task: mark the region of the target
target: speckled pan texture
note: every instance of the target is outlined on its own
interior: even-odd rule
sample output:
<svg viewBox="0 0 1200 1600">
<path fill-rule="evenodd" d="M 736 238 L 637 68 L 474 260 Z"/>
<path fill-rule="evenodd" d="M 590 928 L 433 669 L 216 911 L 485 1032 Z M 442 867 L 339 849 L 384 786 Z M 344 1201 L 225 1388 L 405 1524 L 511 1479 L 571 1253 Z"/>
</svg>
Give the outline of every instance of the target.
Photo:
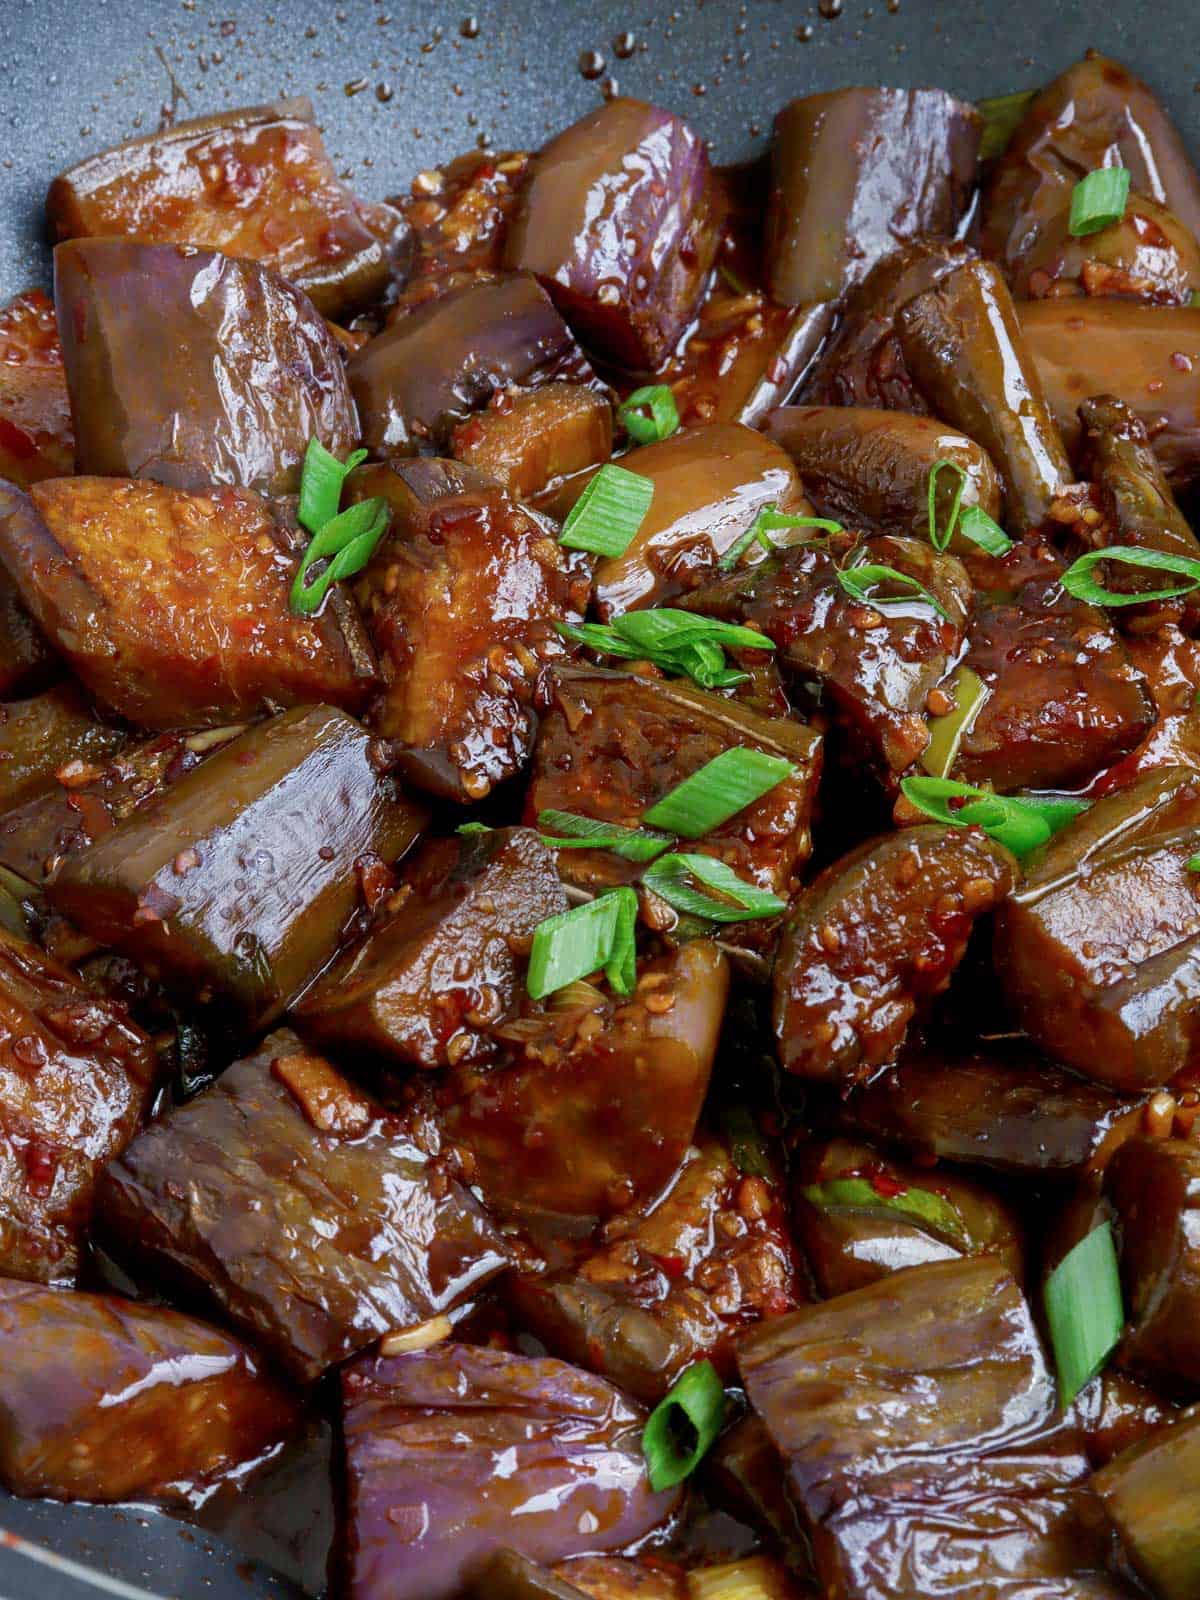
<svg viewBox="0 0 1200 1600">
<path fill-rule="evenodd" d="M 365 198 L 381 198 L 405 190 L 412 176 L 478 143 L 510 148 L 535 146 L 613 90 L 660 102 L 694 121 L 721 161 L 743 158 L 761 146 L 775 109 L 792 96 L 853 83 L 936 84 L 970 99 L 1042 83 L 1093 45 L 1122 59 L 1158 89 L 1187 138 L 1200 147 L 1200 71 L 1195 52 L 1195 5 L 1188 0 L 1106 0 L 830 0 L 675 0 L 655 9 L 638 0 L 453 0 L 139 0 L 0 0 L 0 299 L 48 276 L 41 206 L 50 177 L 83 156 L 158 125 L 164 115 L 188 116 L 286 94 L 311 95 L 339 167 Z M 20 1502 L 0 1495 L 0 1600 L 80 1600 L 101 1594 L 237 1600 L 302 1593 L 208 1535 L 151 1512 Z M 95 1582 L 21 1558 L 4 1531 L 38 1542 L 98 1573 Z"/>
</svg>

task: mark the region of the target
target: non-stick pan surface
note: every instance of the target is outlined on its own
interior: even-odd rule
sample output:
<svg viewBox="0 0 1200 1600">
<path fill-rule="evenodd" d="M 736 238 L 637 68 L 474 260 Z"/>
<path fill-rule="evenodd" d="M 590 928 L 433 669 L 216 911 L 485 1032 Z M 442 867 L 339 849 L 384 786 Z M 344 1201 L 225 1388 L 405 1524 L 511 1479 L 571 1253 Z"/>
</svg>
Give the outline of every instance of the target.
<svg viewBox="0 0 1200 1600">
<path fill-rule="evenodd" d="M 607 79 L 625 93 L 663 103 L 695 122 L 721 162 L 743 158 L 761 146 L 776 107 L 795 95 L 851 83 L 936 84 L 969 99 L 1037 85 L 1093 46 L 1121 59 L 1158 89 L 1191 145 L 1200 151 L 1200 90 L 1195 10 L 1189 0 L 1091 0 L 820 0 L 675 0 L 653 8 L 643 0 L 435 0 L 108 0 L 0 0 L 0 300 L 48 276 L 40 207 L 51 175 L 91 152 L 157 126 L 164 114 L 186 116 L 292 93 L 311 96 L 339 166 L 366 198 L 402 192 L 412 175 L 481 142 L 511 149 L 532 146 L 597 104 Z M 0 1494 L 0 1600 L 75 1600 L 136 1592 L 194 1600 L 240 1600 L 301 1592 L 206 1534 L 152 1513 L 12 1500 Z M 95 1579 L 29 1561 L 2 1531 L 36 1542 L 95 1572 Z"/>
</svg>

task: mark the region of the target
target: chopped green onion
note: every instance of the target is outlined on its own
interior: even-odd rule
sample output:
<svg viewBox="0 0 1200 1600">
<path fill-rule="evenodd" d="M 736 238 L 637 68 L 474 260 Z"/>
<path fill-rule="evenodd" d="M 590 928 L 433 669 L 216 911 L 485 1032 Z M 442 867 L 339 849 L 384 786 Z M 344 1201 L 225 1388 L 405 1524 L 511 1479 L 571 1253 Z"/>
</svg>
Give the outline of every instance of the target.
<svg viewBox="0 0 1200 1600">
<path fill-rule="evenodd" d="M 762 797 L 797 770 L 791 762 L 753 749 L 737 748 L 723 751 L 669 792 L 643 815 L 647 823 L 688 839 L 699 838 Z"/>
<path fill-rule="evenodd" d="M 469 837 L 487 834 L 493 831 L 491 827 L 477 821 L 469 821 L 458 826 L 455 831 L 457 835 Z"/>
<path fill-rule="evenodd" d="M 868 1178 L 846 1177 L 804 1187 L 801 1193 L 818 1209 L 884 1211 L 901 1214 L 921 1225 L 929 1227 L 964 1247 L 969 1247 L 970 1241 L 961 1213 L 949 1200 L 929 1189 L 909 1185 L 896 1194 L 882 1194 Z"/>
<path fill-rule="evenodd" d="M 654 385 L 640 388 L 633 392 L 618 409 L 617 417 L 631 438 L 641 445 L 662 441 L 676 432 L 681 424 L 673 391 L 667 385 Z"/>
<path fill-rule="evenodd" d="M 842 525 L 836 521 L 803 515 L 780 512 L 775 505 L 761 508 L 750 526 L 718 561 L 718 570 L 727 571 L 735 567 L 750 546 L 757 542 L 770 554 L 777 548 L 769 536 L 773 532 L 800 527 L 819 528 L 824 534 L 835 534 L 842 531 Z"/>
<path fill-rule="evenodd" d="M 960 515 L 958 529 L 961 535 L 984 550 L 987 554 L 998 557 L 1006 554 L 1014 547 L 1014 543 L 997 523 L 979 506 L 969 506 Z"/>
<path fill-rule="evenodd" d="M 1186 864 L 1187 870 L 1191 872 L 1200 872 L 1200 854 L 1191 856 Z"/>
<path fill-rule="evenodd" d="M 930 741 L 920 758 L 920 764 L 931 777 L 948 778 L 957 757 L 962 740 L 971 729 L 993 691 L 968 667 L 964 666 L 956 670 L 949 687 L 955 702 L 955 710 L 928 722 Z"/>
<path fill-rule="evenodd" d="M 1130 172 L 1122 167 L 1106 167 L 1089 173 L 1075 185 L 1072 192 L 1068 230 L 1072 237 L 1081 237 L 1093 234 L 1121 220 L 1125 212 L 1130 188 Z"/>
<path fill-rule="evenodd" d="M 948 615 L 938 600 L 914 578 L 886 565 L 864 563 L 837 570 L 838 581 L 843 590 L 858 602 L 878 608 L 917 601 L 929 605 L 940 615 L 948 620 Z M 898 595 L 878 596 L 871 591 L 884 582 L 895 585 L 905 591 Z"/>
<path fill-rule="evenodd" d="M 311 540 L 296 572 L 290 595 L 290 607 L 295 614 L 311 614 L 319 609 L 333 583 L 356 574 L 366 566 L 388 527 L 390 514 L 387 502 L 381 497 L 374 497 L 351 506 L 324 524 Z M 312 583 L 306 583 L 306 575 L 312 564 L 324 557 L 331 558 L 320 576 Z"/>
<path fill-rule="evenodd" d="M 643 1430 L 642 1443 L 651 1489 L 659 1492 L 677 1485 L 690 1475 L 715 1441 L 722 1427 L 725 1411 L 725 1393 L 721 1380 L 711 1362 L 703 1359 L 688 1368 L 652 1412 Z"/>
<path fill-rule="evenodd" d="M 945 778 L 931 776 L 904 778 L 899 786 L 906 799 L 925 814 L 942 822 L 960 826 L 977 826 L 1020 857 L 1030 853 L 1089 807 L 1089 803 L 1060 797 L 1023 797 L 998 795 L 986 790 Z M 965 801 L 960 807 L 951 807 L 949 801 L 957 799 Z"/>
<path fill-rule="evenodd" d="M 527 991 L 533 999 L 541 998 L 575 980 L 603 969 L 616 993 L 631 993 L 634 937 L 638 898 L 631 888 L 621 887 L 542 922 L 535 930 L 527 977 Z"/>
<path fill-rule="evenodd" d="M 719 1112 L 719 1122 L 728 1145 L 731 1158 L 738 1171 L 745 1175 L 769 1178 L 773 1176 L 773 1168 L 766 1142 L 752 1114 L 743 1103 L 724 1105 Z"/>
<path fill-rule="evenodd" d="M 1039 92 L 1035 89 L 982 99 L 976 103 L 984 121 L 979 151 L 980 162 L 994 160 L 1005 152 L 1017 128 Z"/>
<path fill-rule="evenodd" d="M 1060 581 L 1064 589 L 1073 596 L 1097 606 L 1124 606 L 1178 597 L 1200 586 L 1200 560 L 1159 551 L 1132 546 L 1116 545 L 1089 552 L 1079 558 L 1064 572 Z M 1150 591 L 1121 593 L 1107 590 L 1099 580 L 1090 576 L 1094 568 L 1109 560 L 1139 568 L 1166 571 L 1186 576 L 1190 581 L 1182 585 Z"/>
<path fill-rule="evenodd" d="M 300 523 L 311 533 L 316 533 L 337 514 L 346 475 L 368 457 L 365 449 L 355 450 L 343 463 L 328 451 L 315 435 L 309 440 L 302 469 L 297 515 Z"/>
<path fill-rule="evenodd" d="M 718 922 L 734 923 L 777 915 L 787 909 L 786 901 L 739 878 L 727 864 L 712 856 L 691 853 L 663 855 L 643 875 L 643 886 L 677 910 Z M 717 891 L 719 898 L 695 888 L 691 879 Z"/>
<path fill-rule="evenodd" d="M 1045 1308 L 1059 1378 L 1060 1404 L 1064 1410 L 1101 1370 L 1123 1334 L 1124 1318 L 1118 1261 L 1110 1222 L 1105 1222 L 1093 1230 L 1068 1253 L 1048 1277 L 1045 1286 Z"/>
<path fill-rule="evenodd" d="M 558 632 L 566 639 L 594 650 L 627 659 L 645 659 L 675 675 L 689 675 L 703 688 L 723 688 L 745 680 L 748 675 L 726 666 L 724 648 L 750 648 L 774 651 L 775 643 L 754 630 L 698 614 L 666 608 L 627 612 L 613 618 L 609 624 L 555 624 Z"/>
<path fill-rule="evenodd" d="M 638 862 L 651 860 L 675 843 L 673 836 L 640 828 L 636 829 L 550 808 L 539 813 L 537 821 L 543 843 L 554 849 L 596 848 L 608 850 L 627 860 Z"/>
<path fill-rule="evenodd" d="M 947 549 L 958 521 L 963 494 L 967 483 L 967 472 L 957 463 L 945 457 L 935 462 L 928 476 L 928 526 L 930 542 L 936 550 L 943 552 Z M 939 473 L 944 470 L 956 475 L 956 483 L 944 527 L 939 532 L 937 512 L 937 481 Z"/>
<path fill-rule="evenodd" d="M 560 543 L 567 548 L 584 550 L 609 558 L 622 556 L 636 535 L 650 507 L 654 491 L 653 480 L 612 464 L 602 466 L 583 491 L 565 520 L 560 533 Z"/>
</svg>

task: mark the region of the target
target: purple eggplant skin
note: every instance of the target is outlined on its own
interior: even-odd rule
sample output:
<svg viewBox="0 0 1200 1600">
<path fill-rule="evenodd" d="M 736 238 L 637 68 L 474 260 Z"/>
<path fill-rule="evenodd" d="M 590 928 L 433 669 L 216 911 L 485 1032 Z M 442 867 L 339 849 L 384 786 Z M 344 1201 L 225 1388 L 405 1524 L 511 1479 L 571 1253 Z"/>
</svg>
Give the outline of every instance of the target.
<svg viewBox="0 0 1200 1600">
<path fill-rule="evenodd" d="M 664 109 L 623 97 L 608 102 L 554 138 L 534 158 L 508 229 L 505 267 L 535 273 L 585 346 L 609 365 L 634 373 L 653 373 L 665 362 L 697 309 L 717 251 L 721 206 L 703 142 L 686 123 Z"/>
<path fill-rule="evenodd" d="M 91 936 L 130 955 L 150 973 L 194 1000 L 215 1002 L 249 1034 L 265 1028 L 329 960 L 359 903 L 359 860 L 373 855 L 390 864 L 412 844 L 428 818 L 375 768 L 367 732 L 346 714 L 329 707 L 297 708 L 252 728 L 182 778 L 160 799 L 66 861 L 49 891 L 55 907 Z"/>
<path fill-rule="evenodd" d="M 374 457 L 383 458 L 447 447 L 453 430 L 499 391 L 513 385 L 527 388 L 554 381 L 596 381 L 572 333 L 542 287 L 527 272 L 460 287 L 404 315 L 363 346 L 348 362 L 347 375 L 361 420 L 362 440 Z"/>
<path fill-rule="evenodd" d="M 974 192 L 983 119 L 977 109 L 937 89 L 902 90 L 879 87 L 855 87 L 794 99 L 776 115 L 771 157 L 772 176 L 765 235 L 766 281 L 773 300 L 787 305 L 836 300 L 884 256 L 912 238 L 928 235 L 954 237 Z"/>
<path fill-rule="evenodd" d="M 682 1489 L 651 1492 L 640 1447 L 646 1413 L 604 1380 L 559 1362 L 457 1343 L 394 1356 L 364 1358 L 342 1374 L 346 1501 L 341 1546 L 342 1589 L 347 1600 L 455 1600 L 497 1550 L 506 1547 L 547 1566 L 579 1554 L 621 1551 L 670 1521 L 680 1503 Z"/>
<path fill-rule="evenodd" d="M 75 431 L 77 472 L 110 477 L 148 477 L 176 488 L 199 491 L 218 485 L 286 495 L 297 490 L 305 451 L 313 436 L 341 459 L 356 444 L 357 422 L 338 344 L 306 295 L 265 266 L 188 245 L 150 244 L 119 238 L 84 238 L 63 243 L 54 250 L 55 298 Z"/>
<path fill-rule="evenodd" d="M 1132 1564 L 1161 1600 L 1191 1600 L 1200 1590 L 1200 1544 L 1195 1535 L 1200 1522 L 1200 1406 L 1196 1406 L 1126 1450 L 1097 1473 L 1091 1486 L 1113 1525 Z"/>
<path fill-rule="evenodd" d="M 97 1196 L 97 1226 L 115 1256 L 208 1300 L 296 1379 L 306 1383 L 387 1333 L 421 1323 L 460 1304 L 509 1264 L 507 1247 L 476 1199 L 439 1164 L 422 1119 L 391 1114 L 285 1030 L 279 1030 L 200 1095 L 151 1124 L 106 1171 Z"/>
</svg>

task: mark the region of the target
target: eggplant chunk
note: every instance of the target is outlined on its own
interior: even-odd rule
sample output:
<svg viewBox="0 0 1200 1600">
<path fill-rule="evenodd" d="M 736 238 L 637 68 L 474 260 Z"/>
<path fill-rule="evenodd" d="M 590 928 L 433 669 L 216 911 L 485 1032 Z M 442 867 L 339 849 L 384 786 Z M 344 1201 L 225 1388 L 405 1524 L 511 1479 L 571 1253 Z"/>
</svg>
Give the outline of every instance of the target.
<svg viewBox="0 0 1200 1600">
<path fill-rule="evenodd" d="M 254 1461 L 296 1429 L 302 1416 L 296 1400 L 264 1371 L 249 1348 L 228 1334 L 169 1309 L 142 1305 L 108 1294 L 77 1293 L 0 1281 L 0 1478 L 11 1494 L 96 1502 L 156 1500 L 186 1503 L 188 1492 L 230 1468 Z"/>
<path fill-rule="evenodd" d="M 490 1028 L 513 1013 L 522 974 L 514 950 L 530 939 L 539 923 L 569 907 L 551 856 L 532 831 L 505 828 L 473 840 L 437 841 L 415 862 L 396 909 L 359 944 L 345 951 L 292 1012 L 299 1031 L 331 1051 L 362 1052 L 389 1063 L 435 1068 L 488 1059 L 497 1049 Z"/>
<path fill-rule="evenodd" d="M 0 565 L 0 700 L 19 694 L 30 694 L 53 682 L 61 674 L 61 663 L 22 601 L 17 586 L 6 570 Z M 0 486 L 0 498 L 7 491 Z"/>
<path fill-rule="evenodd" d="M 454 457 L 481 472 L 490 473 L 515 499 L 527 500 L 557 488 L 566 479 L 608 460 L 612 452 L 612 410 L 608 399 L 579 383 L 553 382 L 525 393 L 506 393 L 484 411 L 473 416 L 455 430 L 450 444 Z"/>
<path fill-rule="evenodd" d="M 1045 217 L 1033 239 L 1010 269 L 1010 282 L 1016 299 L 1123 296 L 1161 306 L 1189 305 L 1192 293 L 1200 287 L 1200 243 L 1170 211 L 1143 194 L 1130 193 L 1122 219 L 1086 236 L 1074 237 L 1069 230 L 1072 181 L 1057 188 L 1058 210 Z"/>
<path fill-rule="evenodd" d="M 766 1536 L 785 1556 L 793 1574 L 811 1576 L 813 1565 L 811 1543 L 788 1492 L 779 1455 L 758 1413 L 751 1411 L 721 1433 L 703 1467 L 705 1480 L 712 1485 L 715 1499 L 723 1508 Z"/>
<path fill-rule="evenodd" d="M 937 89 L 904 90 L 876 87 L 843 89 L 792 100 L 776 115 L 771 157 L 772 177 L 765 238 L 768 286 L 773 299 L 787 305 L 836 300 L 897 245 L 923 235 L 954 237 L 974 192 L 982 121 L 977 109 Z"/>
<path fill-rule="evenodd" d="M 934 484 L 939 528 L 946 527 L 961 483 L 961 508 L 978 507 L 995 521 L 1001 517 L 1002 499 L 997 475 L 988 455 L 970 439 L 931 418 L 875 408 L 842 406 L 786 406 L 771 412 L 765 430 L 787 451 L 813 504 L 823 516 L 840 520 L 867 534 L 891 534 L 929 538 L 928 486 L 931 469 L 940 461 L 951 461 L 966 477 L 942 471 Z M 962 555 L 973 547 L 956 528 L 949 548 Z"/>
<path fill-rule="evenodd" d="M 356 588 L 380 662 L 385 687 L 369 719 L 374 730 L 394 744 L 399 767 L 406 778 L 444 798 L 475 802 L 522 768 L 533 748 L 540 679 L 547 662 L 566 653 L 554 622 L 579 622 L 586 608 L 590 586 L 588 556 L 561 548 L 547 523 L 509 498 L 490 478 L 456 462 L 424 459 L 359 470 L 353 477 L 352 498 L 382 495 L 392 507 L 391 528 Z"/>
<path fill-rule="evenodd" d="M 629 98 L 616 98 L 553 138 L 533 159 L 509 226 L 504 257 L 507 268 L 535 272 L 585 345 L 610 364 L 633 372 L 655 372 L 671 353 L 696 310 L 716 254 L 720 218 L 717 191 L 702 140 L 684 122 L 667 111 Z"/>
<path fill-rule="evenodd" d="M 994 265 L 975 259 L 944 277 L 936 287 L 910 301 L 897 315 L 897 328 L 905 363 L 933 413 L 977 442 L 987 453 L 998 471 L 1004 491 L 1007 525 L 1021 532 L 1041 522 L 1073 477 L 1062 441 L 1047 405 L 1035 364 L 1026 348 L 1008 287 Z"/>
<path fill-rule="evenodd" d="M 820 1298 L 828 1299 L 853 1291 L 903 1268 L 976 1255 L 997 1258 L 1019 1283 L 1024 1279 L 1024 1253 L 1019 1224 L 1008 1205 L 981 1185 L 959 1175 L 900 1165 L 869 1145 L 835 1139 L 799 1145 L 791 1159 L 792 1209 L 797 1240 Z"/>
<path fill-rule="evenodd" d="M 1103 1192 L 1115 1211 L 1121 1243 L 1121 1269 L 1129 1324 L 1119 1355 L 1121 1366 L 1136 1372 L 1170 1393 L 1193 1399 L 1200 1393 L 1200 1147 L 1190 1140 L 1137 1137 L 1124 1144 L 1107 1167 Z"/>
<path fill-rule="evenodd" d="M 714 423 L 632 451 L 622 461 L 622 465 L 653 483 L 653 499 L 631 543 L 622 555 L 601 560 L 595 572 L 595 604 L 601 619 L 636 608 L 667 604 L 714 574 L 719 558 L 732 548 L 764 508 L 804 514 L 811 513 L 792 462 L 776 443 L 740 423 Z M 750 559 L 761 559 L 763 553 L 756 545 Z"/>
<path fill-rule="evenodd" d="M 501 1547 L 549 1565 L 588 1552 L 618 1551 L 639 1541 L 673 1515 L 682 1491 L 651 1492 L 639 1441 L 646 1413 L 603 1380 L 558 1362 L 465 1345 L 446 1344 L 393 1357 L 367 1357 L 342 1375 L 346 1486 L 341 1592 L 350 1600 L 454 1600 Z"/>
<path fill-rule="evenodd" d="M 87 776 L 89 771 L 128 743 L 129 735 L 120 728 L 97 717 L 73 684 L 65 683 L 29 699 L 0 704 L 0 812 L 7 813 L 35 797 L 54 790 L 57 774 L 69 785 Z"/>
<path fill-rule="evenodd" d="M 0 931 L 0 1274 L 58 1285 L 73 1285 L 85 1246 L 95 1181 L 104 1162 L 118 1155 L 133 1136 L 149 1104 L 158 1070 L 152 1042 L 116 1007 L 85 989 L 78 979 L 32 945 Z"/>
<path fill-rule="evenodd" d="M 296 491 L 308 441 L 315 436 L 340 458 L 356 443 L 357 423 L 338 344 L 305 295 L 264 266 L 201 249 L 115 238 L 70 241 L 55 249 L 55 294 L 76 439 L 76 470 L 112 477 L 149 477 L 178 488 L 201 490 L 215 484 L 281 494 Z"/>
<path fill-rule="evenodd" d="M 643 1402 L 654 1405 L 691 1363 L 708 1357 L 724 1372 L 732 1368 L 732 1337 L 751 1322 L 792 1309 L 802 1299 L 779 1185 L 763 1177 L 743 1177 L 722 1144 L 705 1138 L 687 1154 L 666 1195 L 641 1216 L 631 1213 L 614 1219 L 604 1228 L 601 1246 L 574 1265 L 546 1275 L 523 1274 L 510 1280 L 506 1292 L 516 1318 L 557 1356 L 597 1372 Z"/>
<path fill-rule="evenodd" d="M 336 175 L 307 99 L 295 98 L 189 120 L 90 157 L 54 179 L 46 200 L 51 232 L 59 240 L 112 235 L 152 243 L 203 247 L 248 261 L 265 262 L 307 294 L 323 314 L 339 319 L 371 304 L 386 288 L 391 270 L 376 210 L 362 206 Z"/>
<path fill-rule="evenodd" d="M 514 1045 L 511 1063 L 468 1073 L 441 1120 L 447 1141 L 471 1154 L 474 1176 L 492 1211 L 507 1216 L 607 1217 L 654 1198 L 677 1170 L 694 1137 L 715 1054 L 729 982 L 726 958 L 714 945 L 701 939 L 646 963 L 639 973 L 637 993 L 629 1000 L 611 1001 L 597 990 L 595 1006 L 529 1019 L 498 1031 Z"/>
<path fill-rule="evenodd" d="M 475 1580 L 463 1593 L 465 1600 L 586 1600 L 586 1594 L 565 1578 L 509 1548 L 501 1548 L 478 1570 Z"/>
<path fill-rule="evenodd" d="M 1180 1407 L 1144 1384 L 1110 1365 L 1093 1384 L 1086 1385 L 1074 1403 L 1072 1410 L 1084 1432 L 1088 1457 L 1094 1469 L 1099 1470 L 1116 1457 L 1180 1417 Z"/>
<path fill-rule="evenodd" d="M 756 627 L 776 644 L 779 666 L 798 684 L 819 690 L 851 746 L 884 774 L 896 774 L 911 766 L 929 743 L 927 698 L 960 653 L 972 599 L 972 584 L 958 558 L 935 550 L 925 541 L 887 536 L 861 541 L 848 532 L 822 540 L 819 547 L 793 548 L 745 573 L 738 572 L 688 597 L 687 609 Z M 940 614 L 927 600 L 907 597 L 878 605 L 858 599 L 843 588 L 838 574 L 846 565 L 883 564 L 918 582 L 942 607 Z"/>
<path fill-rule="evenodd" d="M 41 289 L 30 289 L 0 308 L 0 478 L 26 487 L 42 478 L 68 475 L 74 467 L 74 438 L 59 335 L 52 302 Z"/>
<path fill-rule="evenodd" d="M 1088 787 L 1088 796 L 1096 797 L 1122 790 L 1147 773 L 1169 766 L 1200 768 L 1200 642 L 1184 634 L 1174 622 L 1163 622 L 1149 634 L 1129 633 L 1124 640 L 1131 662 L 1143 674 L 1155 708 L 1155 720 L 1146 735 L 1124 759 L 1097 776 Z"/>
<path fill-rule="evenodd" d="M 296 1378 L 307 1382 L 386 1333 L 417 1325 L 460 1304 L 507 1264 L 507 1247 L 471 1194 L 441 1167 L 422 1125 L 386 1111 L 321 1057 L 308 1054 L 295 1036 L 283 1030 L 270 1035 L 255 1054 L 235 1064 L 200 1095 L 151 1124 L 106 1171 L 97 1196 L 98 1225 L 113 1254 L 207 1298 Z"/>
<path fill-rule="evenodd" d="M 773 1020 L 780 1061 L 787 1072 L 850 1086 L 896 1058 L 917 1008 L 945 989 L 963 955 L 974 921 L 1004 900 L 1016 880 L 1017 868 L 1009 852 L 977 830 L 929 824 L 868 841 L 824 870 L 802 894 L 786 922 L 775 967 Z"/>
<path fill-rule="evenodd" d="M 529 387 L 556 380 L 588 381 L 593 375 L 568 326 L 537 282 L 525 273 L 465 286 L 450 292 L 396 320 L 352 357 L 346 372 L 360 415 L 364 442 L 375 456 L 407 455 L 431 446 L 445 447 L 454 428 L 509 385 Z"/>
<path fill-rule="evenodd" d="M 1125 1451 L 1094 1476 L 1092 1487 L 1118 1534 L 1129 1559 L 1160 1600 L 1191 1600 L 1200 1590 L 1200 1542 L 1195 1534 L 1200 1522 L 1200 1409 L 1199 1405 Z"/>
<path fill-rule="evenodd" d="M 1200 993 L 1200 885 L 1187 864 L 1200 848 L 1200 784 L 1195 773 L 1177 768 L 1150 774 L 1130 789 L 1101 800 L 1052 839 L 1026 865 L 1025 880 L 1001 909 L 996 932 L 995 959 L 1005 991 L 1030 1038 L 1050 1055 L 1092 1079 L 1128 1093 L 1158 1088 L 1195 1060 L 1197 997 Z"/>
<path fill-rule="evenodd" d="M 571 1600 L 577 1595 L 583 1600 L 691 1600 L 696 1591 L 689 1585 L 687 1575 L 676 1564 L 663 1565 L 651 1554 L 648 1562 L 617 1556 L 579 1556 L 558 1564 L 554 1570 L 556 1581 L 567 1581 L 571 1586 Z M 769 1590 L 770 1600 L 791 1600 L 790 1591 L 782 1587 L 778 1592 Z M 479 1600 L 493 1600 L 488 1590 L 480 1595 Z M 528 1600 L 542 1600 L 540 1595 L 529 1595 Z M 560 1600 L 556 1592 L 549 1600 Z M 501 1594 L 496 1600 L 510 1600 Z M 511 1600 L 525 1600 L 524 1595 Z"/>
<path fill-rule="evenodd" d="M 265 1027 L 328 961 L 358 904 L 360 864 L 375 856 L 390 864 L 409 847 L 425 822 L 425 814 L 376 771 L 365 730 L 337 709 L 316 706 L 289 711 L 250 730 L 179 779 L 159 803 L 135 813 L 87 849 L 68 858 L 48 891 L 55 907 L 88 934 L 133 956 L 148 972 L 196 1001 L 218 1004 L 250 1033 Z"/>
</svg>

